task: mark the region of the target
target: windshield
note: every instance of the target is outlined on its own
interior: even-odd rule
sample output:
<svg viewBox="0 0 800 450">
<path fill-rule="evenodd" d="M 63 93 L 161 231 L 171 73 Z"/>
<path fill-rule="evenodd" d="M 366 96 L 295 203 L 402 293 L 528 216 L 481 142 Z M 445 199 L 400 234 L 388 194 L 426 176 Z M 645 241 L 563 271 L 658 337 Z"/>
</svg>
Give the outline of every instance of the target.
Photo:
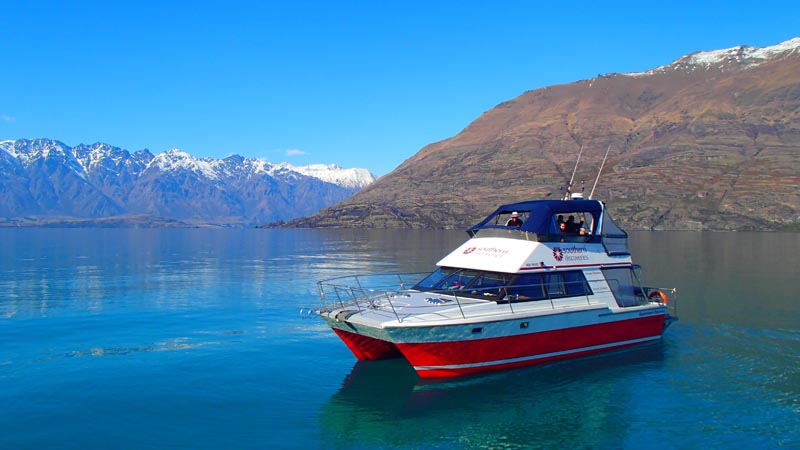
<svg viewBox="0 0 800 450">
<path fill-rule="evenodd" d="M 541 274 L 515 274 L 444 267 L 440 267 L 412 288 L 421 291 L 440 291 L 454 295 L 510 301 L 525 301 L 591 295 L 591 290 L 581 270 L 560 271 Z"/>
<path fill-rule="evenodd" d="M 481 272 L 473 270 L 459 269 L 445 267 L 441 267 L 432 273 L 412 288 L 416 290 L 443 290 L 462 289 L 469 285 L 472 281 Z"/>
<path fill-rule="evenodd" d="M 419 290 L 434 290 L 443 280 L 459 270 L 454 268 L 440 267 L 418 283 L 412 289 Z"/>
</svg>

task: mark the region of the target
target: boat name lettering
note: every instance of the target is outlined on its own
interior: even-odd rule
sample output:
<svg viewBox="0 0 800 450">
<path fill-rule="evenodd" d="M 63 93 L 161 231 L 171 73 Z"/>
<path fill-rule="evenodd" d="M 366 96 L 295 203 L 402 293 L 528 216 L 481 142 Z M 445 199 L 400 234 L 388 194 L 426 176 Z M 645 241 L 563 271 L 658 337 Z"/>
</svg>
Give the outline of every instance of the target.
<svg viewBox="0 0 800 450">
<path fill-rule="evenodd" d="M 588 254 L 587 256 L 588 251 L 586 247 L 577 247 L 573 246 L 571 247 L 554 247 L 552 251 L 553 253 L 553 258 L 557 261 L 561 262 L 563 260 L 572 262 L 575 261 L 588 261 L 589 259 Z"/>
<path fill-rule="evenodd" d="M 499 258 L 503 257 L 509 253 L 510 250 L 493 247 L 469 247 L 463 251 L 463 254 L 470 254 L 474 253 L 480 256 L 487 256 L 492 257 Z"/>
</svg>

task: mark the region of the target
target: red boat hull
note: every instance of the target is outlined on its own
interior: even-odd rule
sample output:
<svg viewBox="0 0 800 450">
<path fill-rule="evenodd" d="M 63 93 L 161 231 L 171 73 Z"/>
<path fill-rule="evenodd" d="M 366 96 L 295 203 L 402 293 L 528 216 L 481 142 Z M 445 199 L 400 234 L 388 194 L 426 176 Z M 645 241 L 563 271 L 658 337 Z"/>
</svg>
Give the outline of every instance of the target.
<svg viewBox="0 0 800 450">
<path fill-rule="evenodd" d="M 341 339 L 356 357 L 359 361 L 368 360 L 375 360 L 401 357 L 402 355 L 398 349 L 393 343 L 350 332 L 337 328 L 333 328 L 334 331 Z"/>
<path fill-rule="evenodd" d="M 402 355 L 407 359 L 422 378 L 450 377 L 526 366 L 613 350 L 659 339 L 664 328 L 664 315 L 652 315 L 644 317 L 559 329 L 506 336 L 454 341 L 394 343 L 368 337 L 339 329 L 334 329 L 359 360 L 380 359 Z"/>
</svg>

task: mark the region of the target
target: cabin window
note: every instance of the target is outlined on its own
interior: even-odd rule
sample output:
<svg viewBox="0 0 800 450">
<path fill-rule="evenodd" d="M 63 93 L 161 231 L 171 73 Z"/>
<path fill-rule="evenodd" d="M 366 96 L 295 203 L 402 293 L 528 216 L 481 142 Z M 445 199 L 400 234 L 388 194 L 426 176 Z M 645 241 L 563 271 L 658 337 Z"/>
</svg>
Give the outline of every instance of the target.
<svg viewBox="0 0 800 450">
<path fill-rule="evenodd" d="M 587 236 L 593 234 L 594 226 L 593 216 L 589 213 L 585 212 L 568 212 L 553 215 L 551 219 L 551 233 L 556 234 L 562 234 L 574 236 Z"/>
<path fill-rule="evenodd" d="M 582 296 L 591 294 L 591 291 L 582 271 L 568 271 L 570 272 L 563 272 L 564 284 L 567 296 Z"/>
<path fill-rule="evenodd" d="M 453 273 L 449 276 L 445 278 L 435 286 L 435 289 L 452 290 L 462 290 L 467 287 L 480 272 L 473 270 L 461 270 Z"/>
<path fill-rule="evenodd" d="M 468 287 L 469 294 L 475 295 L 492 296 L 490 297 L 498 296 L 501 292 L 500 288 L 507 285 L 512 276 L 508 274 L 492 272 L 485 272 L 477 276 Z"/>
<path fill-rule="evenodd" d="M 605 268 L 601 269 L 612 292 L 618 305 L 622 307 L 630 306 L 634 306 L 638 304 L 643 300 L 642 291 L 634 274 L 632 268 L 625 267 L 623 268 Z"/>
<path fill-rule="evenodd" d="M 480 272 L 473 270 L 468 270 L 442 267 L 433 272 L 424 279 L 415 285 L 413 289 L 418 290 L 461 290 L 468 286 Z"/>
<path fill-rule="evenodd" d="M 540 300 L 546 298 L 544 291 L 544 287 L 541 274 L 525 274 L 517 277 L 514 281 L 512 285 L 507 288 L 507 296 L 521 301 L 536 300 Z"/>
<path fill-rule="evenodd" d="M 569 271 L 550 273 L 546 274 L 546 288 L 548 297 L 552 298 L 569 297 L 591 295 L 592 293 L 585 278 L 583 272 L 579 270 Z"/>
<path fill-rule="evenodd" d="M 582 271 L 573 271 L 559 272 L 540 274 L 526 274 L 518 276 L 506 290 L 509 297 L 512 301 L 525 301 L 580 296 L 591 295 L 592 293 Z"/>
<path fill-rule="evenodd" d="M 582 271 L 578 270 L 570 271 L 546 273 L 513 274 L 450 268 L 439 268 L 416 285 L 412 289 L 426 291 L 459 291 L 458 295 L 483 298 L 494 297 L 499 301 L 531 301 L 558 298 L 592 295 L 591 290 Z"/>
<path fill-rule="evenodd" d="M 514 227 L 518 227 L 523 222 L 527 220 L 530 216 L 530 211 L 518 210 L 513 211 L 502 211 L 496 215 L 494 221 L 494 225 L 501 226 Z"/>
<path fill-rule="evenodd" d="M 585 212 L 578 211 L 574 212 L 566 212 L 553 214 L 545 224 L 546 233 L 538 234 L 538 240 L 542 242 L 599 242 L 599 235 L 597 231 L 598 222 L 591 212 Z"/>
<path fill-rule="evenodd" d="M 545 275 L 545 285 L 548 296 L 552 298 L 559 297 L 563 297 L 567 294 L 563 283 L 563 277 L 561 273 L 550 273 Z"/>
<path fill-rule="evenodd" d="M 442 280 L 448 277 L 454 273 L 458 271 L 458 269 L 444 267 L 440 267 L 414 286 L 413 289 L 418 290 L 434 289 Z"/>
</svg>

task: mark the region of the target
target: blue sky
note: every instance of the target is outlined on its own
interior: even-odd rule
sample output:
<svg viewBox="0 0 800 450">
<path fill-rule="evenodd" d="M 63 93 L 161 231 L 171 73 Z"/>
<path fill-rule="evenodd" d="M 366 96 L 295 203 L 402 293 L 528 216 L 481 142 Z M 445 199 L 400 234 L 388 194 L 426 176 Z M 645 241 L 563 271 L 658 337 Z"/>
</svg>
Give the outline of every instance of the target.
<svg viewBox="0 0 800 450">
<path fill-rule="evenodd" d="M 611 72 L 642 71 L 665 64 L 693 51 L 722 49 L 742 45 L 767 46 L 800 36 L 800 2 L 706 2 L 362 1 L 314 2 L 301 1 L 21 1 L 3 0 L 0 34 L 0 139 L 53 138 L 70 145 L 104 142 L 133 151 L 148 147 L 154 154 L 176 147 L 196 156 L 220 158 L 233 154 L 295 164 L 338 163 L 345 167 L 365 167 L 378 176 L 388 173 L 427 144 L 452 137 L 487 110 L 526 91 L 550 85 L 567 83 Z"/>
</svg>

